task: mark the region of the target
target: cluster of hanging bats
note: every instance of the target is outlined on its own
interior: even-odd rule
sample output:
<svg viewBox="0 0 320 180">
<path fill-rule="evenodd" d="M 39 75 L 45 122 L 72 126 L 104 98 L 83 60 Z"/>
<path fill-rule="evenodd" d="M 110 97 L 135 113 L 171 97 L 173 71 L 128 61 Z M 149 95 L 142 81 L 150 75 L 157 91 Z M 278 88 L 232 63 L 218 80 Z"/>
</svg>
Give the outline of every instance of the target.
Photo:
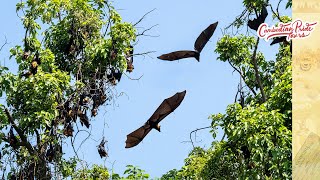
<svg viewBox="0 0 320 180">
<path fill-rule="evenodd" d="M 98 107 L 104 103 L 107 99 L 102 83 L 98 88 L 95 82 L 91 87 L 90 93 L 80 95 L 78 106 L 71 106 L 70 101 L 68 101 L 62 106 L 58 108 L 60 112 L 60 119 L 63 119 L 64 127 L 63 134 L 68 137 L 73 135 L 73 131 L 72 122 L 76 122 L 77 117 L 79 117 L 81 124 L 89 128 L 90 125 L 88 116 L 86 114 L 86 108 L 80 108 L 86 106 L 91 99 L 93 103 L 91 111 L 91 116 L 96 116 Z M 179 92 L 163 101 L 148 120 L 144 124 L 144 125 L 127 135 L 126 145 L 125 148 L 131 148 L 139 144 L 153 128 L 160 132 L 160 127 L 159 123 L 179 106 L 183 100 L 186 94 L 186 89 L 185 91 Z M 173 61 L 186 58 L 194 58 L 198 61 L 200 61 L 200 53 L 215 31 L 219 22 L 215 22 L 207 27 L 197 38 L 194 45 L 194 50 L 188 50 L 176 51 L 159 56 L 158 59 L 169 61 Z M 257 14 L 257 18 L 248 21 L 248 27 L 256 31 L 260 25 L 264 22 L 268 14 L 266 6 L 263 6 L 261 12 Z M 37 67 L 41 64 L 39 55 L 37 52 L 31 64 L 29 72 L 28 72 L 23 75 L 27 77 L 37 73 Z M 113 69 L 110 74 L 107 75 L 108 80 L 113 84 L 115 84 L 115 80 L 120 81 L 121 76 L 121 72 Z M 98 146 L 98 152 L 101 158 L 109 156 L 105 148 L 105 144 L 107 141 L 103 138 L 101 142 Z M 133 48 L 131 45 L 131 50 L 127 57 L 127 72 L 132 72 L 134 68 L 133 63 Z M 270 45 L 281 43 L 289 44 L 285 37 L 275 37 Z M 9 134 L 10 144 L 13 148 L 17 142 L 17 138 L 15 137 L 11 127 Z M 54 148 L 51 144 L 47 154 L 49 161 L 51 161 L 54 155 Z M 251 155 L 244 150 L 246 157 Z M 28 57 L 28 54 L 24 55 Z"/>
</svg>

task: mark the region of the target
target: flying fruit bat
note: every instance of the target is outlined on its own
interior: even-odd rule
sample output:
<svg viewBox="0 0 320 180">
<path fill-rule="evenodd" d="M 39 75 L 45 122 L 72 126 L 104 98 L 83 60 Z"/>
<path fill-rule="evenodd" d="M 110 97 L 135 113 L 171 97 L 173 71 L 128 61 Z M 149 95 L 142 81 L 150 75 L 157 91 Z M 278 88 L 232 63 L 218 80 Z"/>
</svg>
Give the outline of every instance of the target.
<svg viewBox="0 0 320 180">
<path fill-rule="evenodd" d="M 134 68 L 133 63 L 133 46 L 130 46 L 130 48 L 131 48 L 129 52 L 126 56 L 127 62 L 127 72 L 131 73 L 132 72 Z"/>
<path fill-rule="evenodd" d="M 108 152 L 107 154 L 105 147 L 105 143 L 108 142 L 104 140 L 104 136 L 101 142 L 98 147 L 98 152 L 101 158 L 103 157 L 107 157 L 108 156 Z"/>
<path fill-rule="evenodd" d="M 258 17 L 252 20 L 249 20 L 247 24 L 249 27 L 250 28 L 256 31 L 257 31 L 259 26 L 260 26 L 260 24 L 264 23 L 266 18 L 268 14 L 267 10 L 265 5 L 263 5 L 261 12 L 258 16 Z"/>
<path fill-rule="evenodd" d="M 182 91 L 184 92 L 179 92 L 172 96 L 164 100 L 161 104 L 147 121 L 144 125 L 139 128 L 131 133 L 127 135 L 126 145 L 125 148 L 130 148 L 135 146 L 139 144 L 145 137 L 153 128 L 160 132 L 160 127 L 159 122 L 162 120 L 171 113 L 180 105 L 184 98 L 186 93 L 186 91 Z"/>
<path fill-rule="evenodd" d="M 218 24 L 218 22 L 215 22 L 209 26 L 203 31 L 201 33 L 196 40 L 194 46 L 195 51 L 185 50 L 172 52 L 167 54 L 164 54 L 158 57 L 158 59 L 173 61 L 185 58 L 189 58 L 194 57 L 199 63 L 200 59 L 200 54 L 202 50 L 213 34 Z"/>
</svg>

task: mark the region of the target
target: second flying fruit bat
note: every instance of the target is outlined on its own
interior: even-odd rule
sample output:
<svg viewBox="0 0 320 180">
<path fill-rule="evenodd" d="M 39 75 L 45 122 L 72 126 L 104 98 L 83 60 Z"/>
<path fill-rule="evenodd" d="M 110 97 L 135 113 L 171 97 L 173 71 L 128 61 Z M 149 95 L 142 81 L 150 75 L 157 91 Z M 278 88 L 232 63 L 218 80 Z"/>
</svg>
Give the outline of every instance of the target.
<svg viewBox="0 0 320 180">
<path fill-rule="evenodd" d="M 193 57 L 198 61 L 200 61 L 200 53 L 213 34 L 218 24 L 218 22 L 216 22 L 210 25 L 203 31 L 201 33 L 196 40 L 194 46 L 195 51 L 185 50 L 172 52 L 167 54 L 164 54 L 158 57 L 158 59 L 166 60 L 171 61 L 177 60 L 185 58 L 189 58 Z"/>
<path fill-rule="evenodd" d="M 154 129 L 158 130 L 160 133 L 160 127 L 159 122 L 162 120 L 171 113 L 180 105 L 184 98 L 186 93 L 186 91 L 182 91 L 184 92 L 179 92 L 172 96 L 164 100 L 161 104 L 147 121 L 144 125 L 139 128 L 131 133 L 127 135 L 126 145 L 125 148 L 130 148 L 135 146 L 138 145 L 151 130 Z"/>
</svg>

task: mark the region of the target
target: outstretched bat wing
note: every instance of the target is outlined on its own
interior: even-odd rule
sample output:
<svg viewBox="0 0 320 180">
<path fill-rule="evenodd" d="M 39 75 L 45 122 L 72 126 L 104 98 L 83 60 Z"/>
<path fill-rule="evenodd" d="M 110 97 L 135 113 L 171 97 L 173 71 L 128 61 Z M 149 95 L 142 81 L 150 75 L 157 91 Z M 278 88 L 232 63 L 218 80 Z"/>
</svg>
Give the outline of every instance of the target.
<svg viewBox="0 0 320 180">
<path fill-rule="evenodd" d="M 136 130 L 129 134 L 127 136 L 126 144 L 125 148 L 130 148 L 135 146 L 139 144 L 144 138 L 151 130 L 152 129 L 151 126 L 147 125 L 143 125 L 145 126 L 142 126 Z"/>
<path fill-rule="evenodd" d="M 194 47 L 196 51 L 200 53 L 213 34 L 218 24 L 218 22 L 216 22 L 210 25 L 203 31 L 201 33 L 198 37 L 196 41 L 195 42 Z"/>
<path fill-rule="evenodd" d="M 184 51 L 177 51 L 166 54 L 164 54 L 156 58 L 163 60 L 172 61 L 173 61 L 185 58 L 189 58 L 193 57 L 197 59 L 198 61 L 199 57 L 199 53 L 198 53 L 194 51 L 182 50 Z"/>
<path fill-rule="evenodd" d="M 186 91 L 181 92 L 177 93 L 171 97 L 168 98 L 164 100 L 149 119 L 149 120 L 153 122 L 158 123 L 168 115 L 171 113 L 180 105 L 184 98 L 186 93 Z"/>
</svg>

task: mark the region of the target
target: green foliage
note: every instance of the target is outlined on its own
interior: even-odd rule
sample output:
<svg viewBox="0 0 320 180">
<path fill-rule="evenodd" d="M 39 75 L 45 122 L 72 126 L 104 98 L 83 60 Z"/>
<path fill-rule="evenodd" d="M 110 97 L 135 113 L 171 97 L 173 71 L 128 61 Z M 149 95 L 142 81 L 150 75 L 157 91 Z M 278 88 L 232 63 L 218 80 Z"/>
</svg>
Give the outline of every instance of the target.
<svg viewBox="0 0 320 180">
<path fill-rule="evenodd" d="M 128 168 L 124 171 L 125 176 L 126 175 L 127 175 L 126 179 L 137 179 L 141 180 L 150 178 L 149 177 L 149 174 L 146 174 L 145 171 L 136 166 L 130 165 L 125 166 Z"/>
<path fill-rule="evenodd" d="M 177 180 L 181 179 L 178 175 L 178 173 L 179 171 L 175 169 L 173 169 L 167 172 L 167 173 L 162 175 L 160 179 L 161 180 Z"/>
<path fill-rule="evenodd" d="M 7 105 L 0 105 L 0 141 L 2 148 L 3 159 L 12 159 L 12 170 L 6 170 L 6 174 L 17 175 L 21 178 L 32 176 L 38 179 L 47 179 L 54 178 L 51 172 L 55 174 L 56 178 L 61 176 L 65 178 L 73 176 L 79 179 L 106 179 L 109 175 L 108 170 L 101 166 L 94 166 L 90 169 L 84 169 L 77 171 L 76 167 L 79 165 L 79 161 L 72 158 L 68 160 L 64 159 L 61 147 L 63 143 L 69 135 L 65 131 L 68 124 L 74 125 L 80 117 L 85 117 L 86 113 L 93 109 L 97 111 L 98 107 L 113 97 L 106 91 L 106 87 L 115 85 L 107 76 L 110 69 L 117 69 L 121 72 L 125 71 L 127 67 L 126 56 L 131 49 L 131 45 L 136 39 L 136 30 L 132 24 L 122 21 L 121 16 L 109 2 L 102 0 L 52 0 L 48 1 L 38 0 L 27 0 L 17 3 L 16 7 L 17 13 L 23 13 L 21 20 L 25 30 L 23 45 L 19 44 L 10 49 L 10 58 L 15 60 L 19 68 L 17 74 L 10 73 L 8 68 L 0 66 L 0 97 L 5 95 Z M 13 126 L 13 136 L 18 141 L 13 144 L 7 130 Z M 78 100 L 84 95 L 90 98 L 85 105 Z M 134 169 L 134 172 L 140 173 L 142 178 L 148 178 L 141 169 Z M 50 151 L 56 152 L 50 155 Z"/>
<path fill-rule="evenodd" d="M 107 168 L 102 166 L 94 165 L 93 166 L 91 169 L 83 169 L 76 171 L 75 175 L 73 175 L 72 179 L 79 180 L 86 179 L 91 180 L 108 179 L 109 179 L 109 173 Z"/>
<path fill-rule="evenodd" d="M 183 179 L 189 178 L 194 179 L 201 179 L 201 171 L 211 156 L 211 152 L 210 150 L 206 151 L 203 149 L 199 147 L 195 147 L 189 154 L 188 158 L 185 159 L 185 164 L 177 174 L 177 176 Z"/>
</svg>

